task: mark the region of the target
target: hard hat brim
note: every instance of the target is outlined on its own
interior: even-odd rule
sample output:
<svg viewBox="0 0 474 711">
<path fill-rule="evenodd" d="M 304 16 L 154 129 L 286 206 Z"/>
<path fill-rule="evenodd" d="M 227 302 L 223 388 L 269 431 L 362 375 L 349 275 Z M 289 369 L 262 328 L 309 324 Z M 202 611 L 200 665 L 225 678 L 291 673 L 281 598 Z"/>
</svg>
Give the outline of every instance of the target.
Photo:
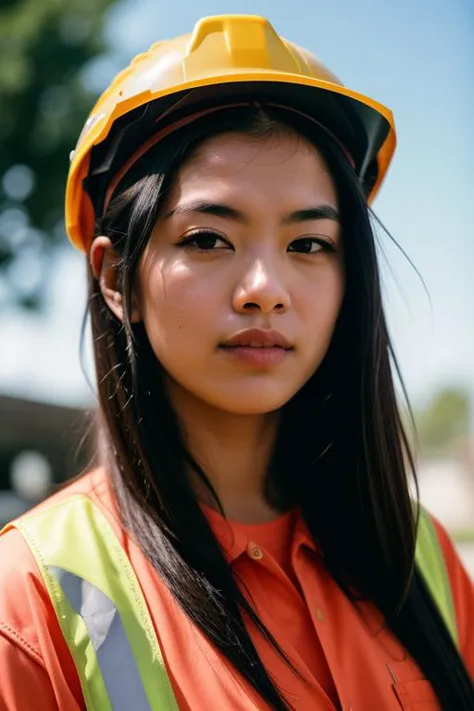
<svg viewBox="0 0 474 711">
<path fill-rule="evenodd" d="M 370 204 L 377 193 L 392 157 L 396 143 L 393 117 L 391 111 L 380 103 L 340 85 L 311 77 L 278 72 L 248 69 L 244 72 L 227 73 L 182 84 L 166 91 L 147 91 L 122 100 L 115 105 L 112 115 L 95 116 L 96 120 L 80 138 L 71 164 L 66 195 L 66 229 L 71 242 L 82 251 L 88 251 L 93 236 L 96 210 L 89 194 L 84 188 L 84 180 L 90 181 L 89 170 L 92 162 L 111 145 L 118 131 L 138 117 L 146 105 L 149 115 L 148 120 L 156 122 L 165 109 L 169 118 L 198 109 L 234 100 L 272 101 L 295 108 L 311 116 L 328 128 L 344 146 L 353 158 L 356 170 L 366 187 L 367 199 Z M 108 170 L 114 160 L 108 157 Z M 144 140 L 142 131 L 138 140 Z"/>
</svg>

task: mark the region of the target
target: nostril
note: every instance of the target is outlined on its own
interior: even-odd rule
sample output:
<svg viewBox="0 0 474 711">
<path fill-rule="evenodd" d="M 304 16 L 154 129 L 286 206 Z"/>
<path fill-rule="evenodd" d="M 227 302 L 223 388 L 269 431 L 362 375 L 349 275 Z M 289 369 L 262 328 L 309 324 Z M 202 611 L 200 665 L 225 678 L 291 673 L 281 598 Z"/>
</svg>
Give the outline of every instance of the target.
<svg viewBox="0 0 474 711">
<path fill-rule="evenodd" d="M 248 310 L 252 310 L 260 308 L 259 307 L 256 303 L 252 302 L 248 302 L 244 304 L 244 309 Z"/>
</svg>

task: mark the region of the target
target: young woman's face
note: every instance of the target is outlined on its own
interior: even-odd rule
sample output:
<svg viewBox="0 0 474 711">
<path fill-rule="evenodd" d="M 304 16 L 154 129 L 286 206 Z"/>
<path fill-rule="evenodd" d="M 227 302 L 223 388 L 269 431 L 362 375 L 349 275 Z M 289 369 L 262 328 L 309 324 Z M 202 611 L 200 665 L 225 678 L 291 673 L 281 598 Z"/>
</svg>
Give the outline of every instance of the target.
<svg viewBox="0 0 474 711">
<path fill-rule="evenodd" d="M 140 311 L 152 348 L 169 375 L 172 386 L 220 410 L 242 415 L 272 412 L 288 402 L 318 368 L 328 348 L 342 302 L 344 287 L 342 244 L 335 185 L 322 158 L 314 148 L 296 136 L 284 133 L 258 142 L 242 135 L 225 134 L 205 142 L 180 171 L 141 260 L 138 279 L 138 299 Z"/>
</svg>

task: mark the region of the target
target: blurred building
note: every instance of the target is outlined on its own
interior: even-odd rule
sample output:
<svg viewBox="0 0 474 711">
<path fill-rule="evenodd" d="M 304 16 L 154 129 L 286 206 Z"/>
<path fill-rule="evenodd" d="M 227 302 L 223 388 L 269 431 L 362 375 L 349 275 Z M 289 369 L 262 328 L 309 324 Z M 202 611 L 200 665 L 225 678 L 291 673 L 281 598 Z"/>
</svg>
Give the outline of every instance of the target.
<svg viewBox="0 0 474 711">
<path fill-rule="evenodd" d="M 56 405 L 8 396 L 0 396 L 0 525 L 17 516 L 43 498 L 63 482 L 77 474 L 91 461 L 92 453 L 91 437 L 88 433 L 91 414 L 82 409 Z"/>
</svg>

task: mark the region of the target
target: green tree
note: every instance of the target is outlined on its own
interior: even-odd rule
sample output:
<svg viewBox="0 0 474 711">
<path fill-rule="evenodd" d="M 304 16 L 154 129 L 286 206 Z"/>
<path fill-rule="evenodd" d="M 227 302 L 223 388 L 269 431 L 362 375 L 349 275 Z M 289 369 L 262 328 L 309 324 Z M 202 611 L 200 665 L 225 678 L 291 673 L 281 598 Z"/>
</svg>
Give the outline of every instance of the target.
<svg viewBox="0 0 474 711">
<path fill-rule="evenodd" d="M 42 291 L 48 277 L 48 266 L 52 250 L 64 237 L 63 206 L 65 184 L 69 157 L 95 97 L 84 85 L 82 74 L 84 66 L 106 50 L 101 36 L 105 12 L 115 0 L 1 0 L 0 5 L 0 304 L 11 302 L 34 309 L 41 303 Z"/>
<path fill-rule="evenodd" d="M 423 410 L 417 413 L 416 421 L 420 447 L 425 453 L 434 454 L 446 449 L 456 438 L 467 435 L 469 428 L 469 399 L 468 394 L 464 389 L 454 388 L 445 388 L 436 393 L 432 399 Z"/>
</svg>

